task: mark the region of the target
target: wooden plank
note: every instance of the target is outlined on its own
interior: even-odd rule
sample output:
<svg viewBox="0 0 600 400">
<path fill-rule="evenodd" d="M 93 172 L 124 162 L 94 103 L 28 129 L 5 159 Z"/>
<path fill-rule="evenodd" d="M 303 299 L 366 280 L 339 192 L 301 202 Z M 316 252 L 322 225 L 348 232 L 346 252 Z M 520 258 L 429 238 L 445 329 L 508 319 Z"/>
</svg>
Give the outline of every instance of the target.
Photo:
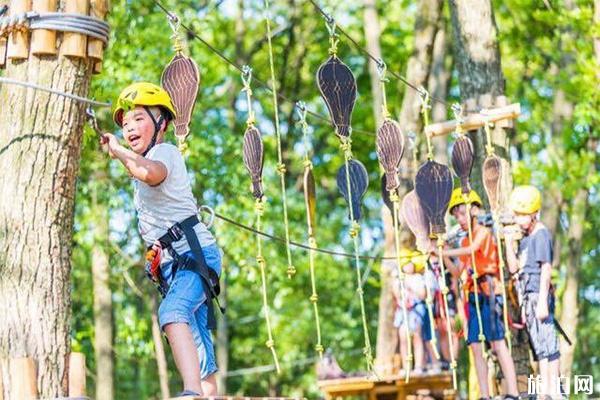
<svg viewBox="0 0 600 400">
<path fill-rule="evenodd" d="M 78 58 L 86 58 L 87 52 L 87 36 L 77 33 L 64 32 L 63 39 L 60 49 L 60 54 L 63 56 Z M 88 14 L 89 5 L 88 0 L 67 0 L 65 6 L 65 13 L 75 13 L 84 15 Z"/>
<path fill-rule="evenodd" d="M 483 127 L 486 116 L 490 122 L 496 122 L 508 119 L 516 119 L 521 113 L 520 103 L 515 103 L 510 105 L 485 111 L 485 116 L 481 113 L 470 114 L 465 117 L 462 127 L 466 131 L 474 130 Z M 457 123 L 456 119 L 444 122 L 431 124 L 424 128 L 425 134 L 426 134 L 432 137 L 439 136 L 456 131 Z"/>
<path fill-rule="evenodd" d="M 56 31 L 41 29 L 32 30 L 31 45 L 31 53 L 35 55 L 57 55 L 56 38 Z M 33 0 L 33 5 L 32 7 L 33 11 L 42 12 L 56 12 L 57 0 Z"/>
<path fill-rule="evenodd" d="M 174 397 L 169 400 L 181 399 L 192 400 L 306 400 L 306 398 L 294 397 L 257 397 L 235 396 L 226 396 L 195 397 L 188 396 L 180 397 Z"/>
<path fill-rule="evenodd" d="M 69 385 L 68 392 L 70 397 L 82 397 L 86 395 L 86 375 L 85 356 L 83 353 L 71 352 L 69 359 L 69 368 L 68 373 Z"/>
<path fill-rule="evenodd" d="M 27 59 L 29 55 L 29 30 L 25 31 L 16 31 L 10 34 L 8 40 L 7 54 L 6 59 Z M 23 13 L 31 10 L 31 0 L 11 0 L 9 7 L 9 15 L 14 15 Z"/>
<path fill-rule="evenodd" d="M 12 394 L 14 399 L 30 400 L 38 398 L 36 377 L 37 375 L 35 363 L 33 359 L 29 357 L 24 357 L 22 358 L 14 358 L 10 360 L 10 383 L 11 387 L 14 391 Z"/>
<path fill-rule="evenodd" d="M 88 38 L 87 51 L 87 56 L 97 62 L 94 66 L 94 73 L 99 73 L 101 69 L 101 63 L 97 68 L 96 65 L 103 60 L 103 56 L 104 44 L 101 40 L 94 38 Z M 91 16 L 101 19 L 105 19 L 106 15 L 108 11 L 108 4 L 107 0 L 90 0 L 90 10 L 89 12 Z"/>
</svg>

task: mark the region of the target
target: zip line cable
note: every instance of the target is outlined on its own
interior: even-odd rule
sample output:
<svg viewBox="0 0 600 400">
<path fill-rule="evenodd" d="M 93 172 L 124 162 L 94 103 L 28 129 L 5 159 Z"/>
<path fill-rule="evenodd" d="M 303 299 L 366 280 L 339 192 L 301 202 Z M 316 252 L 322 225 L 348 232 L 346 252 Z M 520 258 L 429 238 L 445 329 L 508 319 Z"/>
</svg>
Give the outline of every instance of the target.
<svg viewBox="0 0 600 400">
<path fill-rule="evenodd" d="M 343 29 L 339 26 L 333 17 L 327 13 L 317 4 L 315 0 L 308 0 L 325 19 L 329 24 L 336 23 L 336 29 L 342 33 L 353 45 L 357 49 L 363 53 L 379 66 L 385 65 L 382 59 L 374 57 L 370 52 L 365 49 Z M 409 87 L 421 94 L 423 93 L 423 89 L 416 86 L 409 82 L 408 79 L 393 71 L 388 70 L 388 73 Z M 450 107 L 450 104 L 442 99 L 429 95 L 430 99 Z"/>
<path fill-rule="evenodd" d="M 229 65 L 237 70 L 241 73 L 243 73 L 242 67 L 238 65 L 219 50 L 205 40 L 192 29 L 184 23 L 180 22 L 180 26 L 186 30 L 191 36 L 198 40 L 212 52 L 218 56 Z M 180 20 L 177 16 L 168 10 L 157 0 L 153 0 L 156 5 L 165 13 L 170 20 Z M 307 109 L 307 113 L 318 119 L 327 123 L 328 125 L 333 126 L 333 124 L 330 119 L 314 111 Z M 273 88 L 266 82 L 253 76 L 253 81 L 257 83 L 266 90 L 273 93 Z M 276 93 L 278 98 L 294 106 L 298 102 L 280 93 Z M 376 133 L 364 130 L 355 129 L 352 131 L 374 137 Z"/>
</svg>

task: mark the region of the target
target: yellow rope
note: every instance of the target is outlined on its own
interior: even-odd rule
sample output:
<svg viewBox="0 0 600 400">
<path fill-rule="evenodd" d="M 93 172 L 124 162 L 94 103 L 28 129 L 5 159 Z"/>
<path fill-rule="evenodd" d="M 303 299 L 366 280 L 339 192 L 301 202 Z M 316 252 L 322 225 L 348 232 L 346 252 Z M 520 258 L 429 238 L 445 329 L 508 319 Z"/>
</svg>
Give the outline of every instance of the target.
<svg viewBox="0 0 600 400">
<path fill-rule="evenodd" d="M 268 339 L 264 345 L 271 350 L 277 373 L 281 373 L 272 332 L 272 328 L 270 318 L 270 309 L 268 303 L 266 274 L 265 270 L 266 262 L 262 252 L 262 236 L 256 232 L 257 249 L 257 254 L 256 259 L 260 270 L 261 278 L 261 288 L 263 304 L 263 310 L 267 329 Z M 254 113 L 252 109 L 252 91 L 250 86 L 252 71 L 248 66 L 243 66 L 242 79 L 244 87 L 242 90 L 246 92 L 246 96 L 248 111 L 248 116 L 246 121 L 247 127 L 253 127 L 255 120 Z M 265 204 L 263 198 L 258 198 L 255 203 L 256 225 L 256 231 L 261 231 L 262 215 L 264 214 Z"/>
<path fill-rule="evenodd" d="M 314 261 L 316 254 L 317 243 L 314 234 L 313 227 L 310 222 L 310 216 L 307 220 L 308 240 L 308 244 L 310 248 L 309 253 L 309 266 L 312 292 L 309 299 L 313 306 L 313 310 L 315 321 L 317 337 L 317 342 L 314 348 L 322 359 L 324 348 L 321 339 L 321 334 L 319 313 L 318 306 L 318 296 L 316 288 L 315 271 L 315 265 Z M 304 147 L 304 169 L 312 169 L 312 164 L 308 155 L 308 126 L 306 119 L 307 111 L 304 102 L 298 102 L 298 113 L 300 117 L 299 123 L 300 123 L 303 135 Z M 306 212 L 308 217 L 310 215 L 310 209 L 308 204 L 306 204 Z"/>
<path fill-rule="evenodd" d="M 505 265 L 503 255 L 502 244 L 500 234 L 500 222 L 497 210 L 491 209 L 492 213 L 495 229 L 498 252 L 500 278 L 501 282 L 503 305 L 503 319 L 505 327 L 506 336 L 509 352 L 512 356 L 512 335 L 509 324 L 508 317 L 508 305 L 506 292 L 505 277 L 504 273 Z M 493 156 L 495 153 L 491 140 L 491 133 L 488 119 L 486 118 L 484 122 L 484 127 L 487 139 L 486 150 L 488 156 Z"/>
<path fill-rule="evenodd" d="M 273 338 L 270 317 L 270 308 L 268 304 L 267 293 L 266 273 L 265 270 L 266 262 L 262 252 L 262 243 L 261 236 L 257 234 L 256 236 L 257 242 L 257 255 L 256 257 L 257 263 L 260 269 L 262 290 L 263 308 L 267 330 L 268 339 L 265 343 L 266 347 L 270 349 L 272 354 L 276 369 L 278 374 L 281 372 Z M 264 203 L 262 199 L 257 199 L 255 204 L 256 222 L 257 231 L 261 229 L 261 218 L 264 212 Z"/>
<path fill-rule="evenodd" d="M 390 199 L 393 203 L 393 218 L 394 232 L 395 248 L 400 285 L 401 295 L 401 305 L 403 316 L 405 332 L 407 343 L 407 355 L 405 361 L 405 381 L 409 382 L 410 373 L 413 357 L 411 339 L 406 301 L 405 274 L 401 267 L 400 246 L 399 215 L 399 203 L 400 199 L 395 189 L 394 191 L 390 191 Z"/>
<path fill-rule="evenodd" d="M 282 158 L 281 135 L 279 121 L 277 90 L 276 85 L 272 43 L 271 36 L 271 21 L 269 0 L 265 0 L 264 3 L 266 14 L 267 41 L 268 45 L 270 71 L 271 79 L 273 104 L 274 110 L 275 127 L 277 146 L 278 162 L 277 167 L 277 171 L 280 177 L 281 194 L 283 209 L 283 216 L 285 232 L 286 246 L 286 252 L 288 264 L 287 271 L 288 278 L 291 278 L 296 272 L 296 268 L 293 266 L 290 245 L 290 240 L 288 215 L 285 176 L 286 168 Z"/>
<path fill-rule="evenodd" d="M 421 86 L 419 89 L 419 93 L 421 96 L 421 103 L 422 101 L 421 111 L 423 118 L 424 127 L 427 127 L 429 124 L 429 109 L 431 109 L 430 98 L 429 92 Z M 431 136 L 427 133 L 425 133 L 427 146 L 427 156 L 428 160 L 433 160 L 433 151 L 432 147 Z"/>
<path fill-rule="evenodd" d="M 446 325 L 448 336 L 449 351 L 451 360 L 450 365 L 453 377 L 453 386 L 456 391 L 457 387 L 457 375 L 456 371 L 457 365 L 454 355 L 451 324 L 447 297 L 449 290 L 446 283 L 446 271 L 443 258 L 443 253 L 444 239 L 442 235 L 437 237 L 437 244 L 439 257 L 439 261 L 441 269 L 440 286 L 442 294 L 446 318 Z"/>
<path fill-rule="evenodd" d="M 373 359 L 365 310 L 364 298 L 363 293 L 361 271 L 359 253 L 359 238 L 360 224 L 354 219 L 352 193 L 351 189 L 349 167 L 349 161 L 353 158 L 351 148 L 351 142 L 350 138 L 342 138 L 340 146 L 344 154 L 346 175 L 346 185 L 348 193 L 348 199 L 351 223 L 351 227 L 349 233 L 353 240 L 355 259 L 355 265 L 357 281 L 357 292 L 359 296 L 365 347 L 362 349 L 367 363 L 367 370 L 373 371 Z"/>
</svg>

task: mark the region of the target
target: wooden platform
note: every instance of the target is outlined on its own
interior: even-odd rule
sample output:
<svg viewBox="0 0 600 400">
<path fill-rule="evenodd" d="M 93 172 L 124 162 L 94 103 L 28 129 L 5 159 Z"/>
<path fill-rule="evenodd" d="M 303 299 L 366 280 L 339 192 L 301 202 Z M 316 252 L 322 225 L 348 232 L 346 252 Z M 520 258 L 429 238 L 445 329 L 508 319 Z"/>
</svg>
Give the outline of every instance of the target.
<svg viewBox="0 0 600 400">
<path fill-rule="evenodd" d="M 430 396 L 441 399 L 448 400 L 456 398 L 456 393 L 452 386 L 452 376 L 449 372 L 440 374 L 422 374 L 415 376 L 411 376 L 409 382 L 405 382 L 405 377 L 397 375 L 395 376 L 381 377 L 377 379 L 366 377 L 360 377 L 326 380 L 319 381 L 318 385 L 327 400 L 339 399 L 349 396 L 362 396 L 369 400 L 404 400 L 410 395 L 416 395 L 417 391 L 428 390 Z"/>
</svg>

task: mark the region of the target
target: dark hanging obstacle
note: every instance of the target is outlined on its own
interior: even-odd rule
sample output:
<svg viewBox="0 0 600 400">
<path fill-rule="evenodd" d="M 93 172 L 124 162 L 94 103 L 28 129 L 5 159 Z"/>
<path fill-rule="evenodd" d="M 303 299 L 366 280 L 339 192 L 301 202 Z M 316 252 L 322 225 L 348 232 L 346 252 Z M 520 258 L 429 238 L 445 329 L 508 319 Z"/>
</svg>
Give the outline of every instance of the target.
<svg viewBox="0 0 600 400">
<path fill-rule="evenodd" d="M 349 218 L 353 221 L 359 221 L 361 218 L 361 202 L 363 197 L 366 192 L 369 183 L 367 170 L 361 162 L 357 160 L 351 159 L 348 163 L 340 168 L 337 174 L 337 183 L 338 189 L 346 201 L 350 210 Z"/>
<path fill-rule="evenodd" d="M 251 177 L 252 183 L 252 195 L 258 200 L 262 198 L 264 194 L 262 184 L 262 175 L 264 160 L 264 148 L 260 132 L 253 124 L 246 129 L 244 136 L 243 151 L 243 161 Z"/>
</svg>

